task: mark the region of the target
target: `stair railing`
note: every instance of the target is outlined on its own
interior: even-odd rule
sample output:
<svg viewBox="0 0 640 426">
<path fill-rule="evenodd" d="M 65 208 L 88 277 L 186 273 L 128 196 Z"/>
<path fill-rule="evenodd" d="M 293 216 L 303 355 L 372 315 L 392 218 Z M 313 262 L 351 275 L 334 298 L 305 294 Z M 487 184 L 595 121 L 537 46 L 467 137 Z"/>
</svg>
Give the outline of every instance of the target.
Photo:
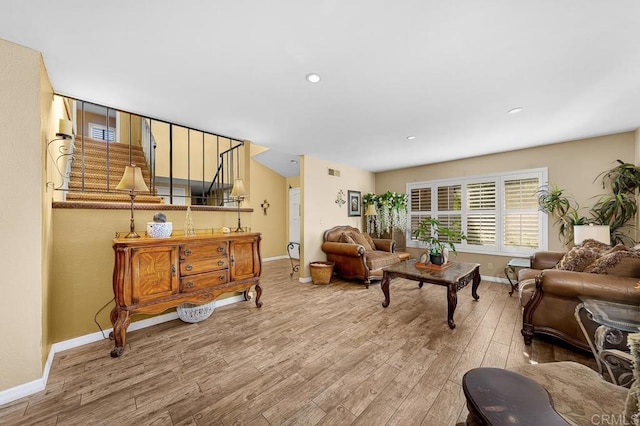
<svg viewBox="0 0 640 426">
<path fill-rule="evenodd" d="M 221 206 L 230 201 L 229 194 L 233 185 L 233 180 L 236 175 L 235 170 L 239 171 L 239 161 L 240 157 L 239 150 L 244 144 L 240 141 L 239 144 L 224 151 L 218 155 L 218 167 L 207 192 L 207 204 L 212 205 Z M 238 164 L 234 167 L 234 157 Z"/>
</svg>

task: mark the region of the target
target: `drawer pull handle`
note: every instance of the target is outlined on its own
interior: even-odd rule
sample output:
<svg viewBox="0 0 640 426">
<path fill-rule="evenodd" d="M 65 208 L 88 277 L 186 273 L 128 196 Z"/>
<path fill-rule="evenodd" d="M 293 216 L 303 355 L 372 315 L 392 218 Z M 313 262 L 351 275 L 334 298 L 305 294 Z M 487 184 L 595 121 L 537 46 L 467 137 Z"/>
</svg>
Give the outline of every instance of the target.
<svg viewBox="0 0 640 426">
<path fill-rule="evenodd" d="M 185 267 L 186 272 L 187 271 L 191 271 L 193 268 L 193 266 L 189 264 L 188 263 Z"/>
<path fill-rule="evenodd" d="M 186 249 L 184 253 L 188 256 L 192 254 L 192 251 L 190 249 Z"/>
<path fill-rule="evenodd" d="M 172 264 L 171 267 L 172 276 L 176 277 L 176 268 L 175 264 Z"/>
<path fill-rule="evenodd" d="M 219 278 L 220 281 L 224 281 L 226 277 L 225 275 L 220 275 Z"/>
<path fill-rule="evenodd" d="M 220 266 L 224 265 L 224 261 L 220 260 L 217 262 L 218 266 Z"/>
<path fill-rule="evenodd" d="M 189 288 L 191 288 L 196 284 L 192 281 L 190 281 L 186 283 L 186 287 Z"/>
<path fill-rule="evenodd" d="M 224 247 L 223 246 L 219 246 L 217 249 L 218 252 L 222 252 L 224 251 Z"/>
</svg>

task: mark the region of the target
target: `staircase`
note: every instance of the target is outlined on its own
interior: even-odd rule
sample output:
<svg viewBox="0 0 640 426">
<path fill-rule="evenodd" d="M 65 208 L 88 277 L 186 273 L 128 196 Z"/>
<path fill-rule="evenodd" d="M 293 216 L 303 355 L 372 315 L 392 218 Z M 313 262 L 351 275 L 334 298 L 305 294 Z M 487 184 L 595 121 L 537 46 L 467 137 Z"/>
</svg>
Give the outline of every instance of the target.
<svg viewBox="0 0 640 426">
<path fill-rule="evenodd" d="M 131 146 L 131 160 L 129 156 L 130 149 L 129 145 L 115 142 L 106 142 L 85 137 L 83 141 L 79 135 L 75 142 L 75 149 L 69 182 L 69 190 L 66 196 L 66 201 L 83 202 L 122 202 L 131 203 L 129 192 L 115 190 L 122 177 L 125 167 L 132 164 L 140 167 L 146 184 L 151 189 L 150 176 L 143 150 L 138 146 Z M 156 204 L 163 204 L 163 198 L 149 193 L 136 193 L 135 203 Z M 84 163 L 84 187 L 83 184 L 83 161 Z"/>
</svg>

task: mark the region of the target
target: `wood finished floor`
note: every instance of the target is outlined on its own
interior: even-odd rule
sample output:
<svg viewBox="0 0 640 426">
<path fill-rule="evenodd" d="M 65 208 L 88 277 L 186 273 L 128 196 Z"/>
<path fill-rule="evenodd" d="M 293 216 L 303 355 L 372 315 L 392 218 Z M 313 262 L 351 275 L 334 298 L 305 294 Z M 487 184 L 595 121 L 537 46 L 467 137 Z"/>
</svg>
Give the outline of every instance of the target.
<svg viewBox="0 0 640 426">
<path fill-rule="evenodd" d="M 520 335 L 521 313 L 516 297 L 508 296 L 508 286 L 484 281 L 479 286 L 480 301 L 473 301 L 469 286 L 460 292 L 455 317 L 457 328 L 451 331 L 446 324 L 446 288 L 429 284 L 418 290 L 417 283 L 396 278 L 391 284 L 391 306 L 382 309 L 383 296 L 378 283 L 366 290 L 363 285 L 334 278 L 329 286 L 304 285 L 289 277 L 290 265 L 287 259 L 263 264 L 263 308 L 257 309 L 252 301 L 217 308 L 209 319 L 197 324 L 186 324 L 177 320 L 129 333 L 125 354 L 119 359 L 110 358 L 111 341 L 101 341 L 56 354 L 46 390 L 0 407 L 0 424 L 13 425 L 125 425 L 298 425 L 452 425 L 465 420 L 467 413 L 461 383 L 463 373 L 477 366 L 510 367 L 525 363 L 573 360 L 596 368 L 592 358 L 535 338 L 532 346 L 526 348 Z"/>
</svg>

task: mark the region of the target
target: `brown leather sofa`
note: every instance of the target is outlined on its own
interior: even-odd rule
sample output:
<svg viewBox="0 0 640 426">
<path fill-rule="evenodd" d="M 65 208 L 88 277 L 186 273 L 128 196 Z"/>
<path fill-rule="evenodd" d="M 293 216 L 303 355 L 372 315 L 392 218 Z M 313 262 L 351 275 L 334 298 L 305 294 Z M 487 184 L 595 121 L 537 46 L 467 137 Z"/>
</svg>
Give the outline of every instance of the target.
<svg viewBox="0 0 640 426">
<path fill-rule="evenodd" d="M 566 253 L 545 251 L 535 253 L 531 258 L 531 269 L 523 269 L 518 273 L 520 285 L 519 291 L 520 303 L 523 308 L 523 326 L 521 331 L 525 344 L 530 345 L 534 335 L 546 335 L 558 338 L 578 348 L 588 351 L 589 346 L 574 316 L 575 309 L 580 302 L 579 296 L 636 304 L 640 304 L 640 290 L 635 288 L 640 276 L 640 258 L 627 258 L 609 271 L 582 272 L 554 269 Z M 592 332 L 595 326 L 583 320 L 588 332 Z M 585 314 L 582 309 L 583 319 Z"/>
<path fill-rule="evenodd" d="M 382 278 L 383 273 L 382 268 L 401 262 L 400 256 L 395 253 L 395 241 L 391 239 L 376 239 L 362 233 L 356 228 L 349 226 L 336 226 L 324 232 L 324 241 L 322 245 L 322 250 L 327 255 L 327 260 L 335 263 L 334 271 L 341 277 L 348 279 L 363 279 L 367 289 L 372 280 Z M 349 242 L 345 242 L 345 236 L 349 236 Z M 364 238 L 367 244 L 362 243 Z"/>
</svg>

